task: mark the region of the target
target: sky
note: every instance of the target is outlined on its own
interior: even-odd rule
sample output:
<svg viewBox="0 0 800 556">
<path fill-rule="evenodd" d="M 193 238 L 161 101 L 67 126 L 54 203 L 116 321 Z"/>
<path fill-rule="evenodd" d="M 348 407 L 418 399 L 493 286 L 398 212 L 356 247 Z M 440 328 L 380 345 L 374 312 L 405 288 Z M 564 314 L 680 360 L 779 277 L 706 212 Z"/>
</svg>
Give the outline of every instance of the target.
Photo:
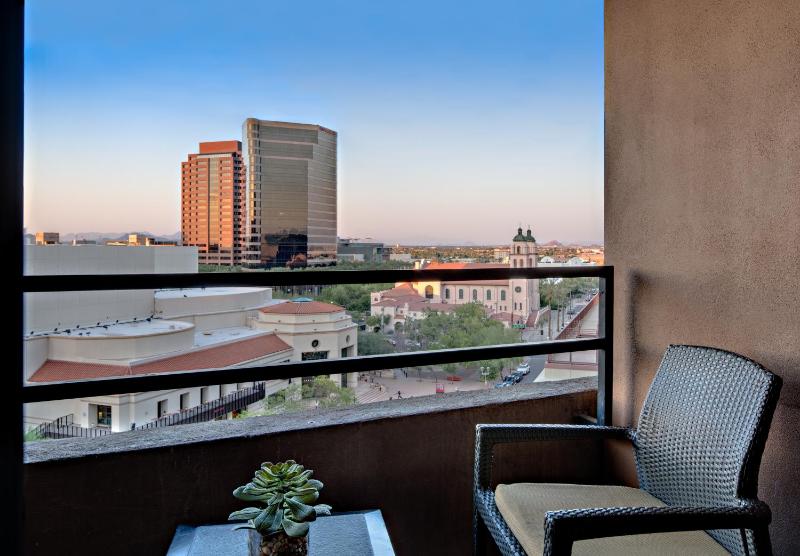
<svg viewBox="0 0 800 556">
<path fill-rule="evenodd" d="M 300 3 L 263 0 L 234 2 L 141 0 L 134 2 L 31 0 L 26 3 L 25 85 L 25 221 L 28 231 L 91 232 L 147 231 L 170 235 L 180 229 L 180 163 L 203 141 L 241 139 L 242 123 L 247 117 L 318 124 L 338 131 L 338 232 L 341 237 L 368 237 L 392 243 L 507 244 L 519 225 L 531 226 L 538 241 L 599 242 L 603 240 L 603 0 L 443 1 L 308 1 Z"/>
</svg>

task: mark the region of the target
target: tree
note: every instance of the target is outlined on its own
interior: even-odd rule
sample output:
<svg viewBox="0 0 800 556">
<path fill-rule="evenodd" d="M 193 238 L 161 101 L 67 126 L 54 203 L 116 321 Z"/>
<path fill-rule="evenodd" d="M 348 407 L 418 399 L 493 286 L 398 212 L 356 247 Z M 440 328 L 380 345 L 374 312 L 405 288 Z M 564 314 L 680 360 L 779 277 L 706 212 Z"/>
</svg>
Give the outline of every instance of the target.
<svg viewBox="0 0 800 556">
<path fill-rule="evenodd" d="M 540 281 L 540 301 L 542 306 L 549 306 L 555 309 L 565 307 L 571 294 L 583 294 L 598 287 L 598 283 L 596 278 L 582 277 L 580 278 L 550 279 Z"/>
<path fill-rule="evenodd" d="M 24 433 L 24 442 L 43 440 L 47 438 L 40 434 L 36 428 L 31 428 Z"/>
<path fill-rule="evenodd" d="M 427 311 L 425 318 L 414 323 L 413 329 L 418 329 L 419 335 L 425 343 L 428 349 L 451 349 L 467 347 L 516 343 L 520 342 L 520 335 L 515 331 L 505 328 L 503 324 L 488 317 L 484 308 L 476 302 L 457 306 L 451 313 Z M 518 363 L 518 358 L 500 360 L 482 361 L 477 363 L 478 366 L 490 367 L 493 372 L 498 372 L 506 365 Z M 454 370 L 454 367 L 446 367 L 446 371 Z"/>
<path fill-rule="evenodd" d="M 378 315 L 371 315 L 366 318 L 366 323 L 372 330 L 376 330 L 380 328 L 382 323 L 382 318 Z"/>
<path fill-rule="evenodd" d="M 364 313 L 370 311 L 371 300 L 370 296 L 371 292 L 380 289 L 384 289 L 382 285 L 374 284 L 340 284 L 324 288 L 318 297 L 317 295 L 317 300 L 336 304 L 341 306 L 351 313 Z"/>
<path fill-rule="evenodd" d="M 326 408 L 341 407 L 355 403 L 355 394 L 352 389 L 338 386 L 334 381 L 327 377 L 323 376 L 316 376 L 311 383 L 302 385 L 302 397 L 305 399 L 311 399 L 317 401 L 320 407 Z"/>
<path fill-rule="evenodd" d="M 359 355 L 376 355 L 390 353 L 393 351 L 392 346 L 388 343 L 383 335 L 373 332 L 361 332 L 358 336 L 358 349 Z"/>
</svg>

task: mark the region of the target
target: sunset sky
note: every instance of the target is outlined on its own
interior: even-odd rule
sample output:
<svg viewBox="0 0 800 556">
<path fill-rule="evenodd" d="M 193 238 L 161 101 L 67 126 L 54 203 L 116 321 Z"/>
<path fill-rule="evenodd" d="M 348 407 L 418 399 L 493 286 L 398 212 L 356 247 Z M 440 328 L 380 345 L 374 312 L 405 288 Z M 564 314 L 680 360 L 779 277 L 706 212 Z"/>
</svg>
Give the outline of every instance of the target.
<svg viewBox="0 0 800 556">
<path fill-rule="evenodd" d="M 148 231 L 166 235 L 179 231 L 180 162 L 203 141 L 241 139 L 241 124 L 247 117 L 321 124 L 339 132 L 339 236 L 370 237 L 392 243 L 507 243 L 518 225 L 531 225 L 538 240 L 599 241 L 603 238 L 603 9 L 601 0 L 492 2 L 275 2 L 145 1 L 132 2 L 32 0 L 26 3 L 25 218 L 28 231 L 93 232 Z"/>
</svg>

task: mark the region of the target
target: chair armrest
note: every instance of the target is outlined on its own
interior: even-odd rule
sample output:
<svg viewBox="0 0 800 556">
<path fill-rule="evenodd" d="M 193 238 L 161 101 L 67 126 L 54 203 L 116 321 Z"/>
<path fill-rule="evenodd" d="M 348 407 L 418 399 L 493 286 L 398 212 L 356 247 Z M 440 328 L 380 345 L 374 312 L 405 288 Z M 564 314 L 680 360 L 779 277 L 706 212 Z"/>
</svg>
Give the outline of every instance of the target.
<svg viewBox="0 0 800 556">
<path fill-rule="evenodd" d="M 772 513 L 766 504 L 758 500 L 746 501 L 740 506 L 701 507 L 697 506 L 630 507 L 577 509 L 546 512 L 545 523 L 544 556 L 565 556 L 571 554 L 572 545 L 574 541 L 587 539 L 642 534 L 721 529 L 753 529 L 769 525 Z"/>
<path fill-rule="evenodd" d="M 476 428 L 474 482 L 474 489 L 488 488 L 490 480 L 494 445 L 499 444 L 552 440 L 567 440 L 589 438 L 612 438 L 633 440 L 634 431 L 630 428 L 589 425 L 517 424 L 478 424 Z"/>
</svg>

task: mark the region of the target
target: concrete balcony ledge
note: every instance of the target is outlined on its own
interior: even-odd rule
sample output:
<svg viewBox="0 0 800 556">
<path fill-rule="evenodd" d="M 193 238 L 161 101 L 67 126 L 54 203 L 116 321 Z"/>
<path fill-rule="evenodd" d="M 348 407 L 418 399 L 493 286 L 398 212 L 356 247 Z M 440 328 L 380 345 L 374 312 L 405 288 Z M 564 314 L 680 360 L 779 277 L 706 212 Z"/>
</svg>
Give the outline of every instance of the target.
<svg viewBox="0 0 800 556">
<path fill-rule="evenodd" d="M 305 431 L 391 419 L 401 419 L 413 416 L 496 406 L 567 396 L 595 391 L 597 387 L 596 377 L 519 385 L 510 388 L 460 392 L 357 405 L 346 408 L 304 411 L 287 414 L 173 426 L 147 430 L 128 431 L 96 438 L 74 438 L 28 442 L 25 446 L 24 460 L 27 465 L 95 456 L 168 448 L 213 442 L 262 437 L 290 432 Z"/>
<path fill-rule="evenodd" d="M 234 488 L 247 482 L 261 462 L 294 459 L 309 468 L 325 485 L 320 501 L 332 505 L 337 512 L 380 508 L 397 554 L 469 554 L 471 547 L 472 478 L 475 430 L 478 423 L 570 423 L 579 415 L 593 413 L 597 405 L 595 377 L 364 404 L 346 408 L 193 424 L 118 433 L 94 439 L 68 439 L 31 442 L 25 448 L 24 485 L 26 546 L 30 554 L 107 552 L 110 546 L 117 555 L 165 554 L 178 524 L 223 523 L 230 512 L 243 506 L 230 494 Z M 601 471 L 599 442 L 586 441 L 569 443 L 541 442 L 501 446 L 495 451 L 495 481 L 546 480 L 553 482 L 594 482 Z M 101 508 L 89 519 L 78 509 Z"/>
</svg>

